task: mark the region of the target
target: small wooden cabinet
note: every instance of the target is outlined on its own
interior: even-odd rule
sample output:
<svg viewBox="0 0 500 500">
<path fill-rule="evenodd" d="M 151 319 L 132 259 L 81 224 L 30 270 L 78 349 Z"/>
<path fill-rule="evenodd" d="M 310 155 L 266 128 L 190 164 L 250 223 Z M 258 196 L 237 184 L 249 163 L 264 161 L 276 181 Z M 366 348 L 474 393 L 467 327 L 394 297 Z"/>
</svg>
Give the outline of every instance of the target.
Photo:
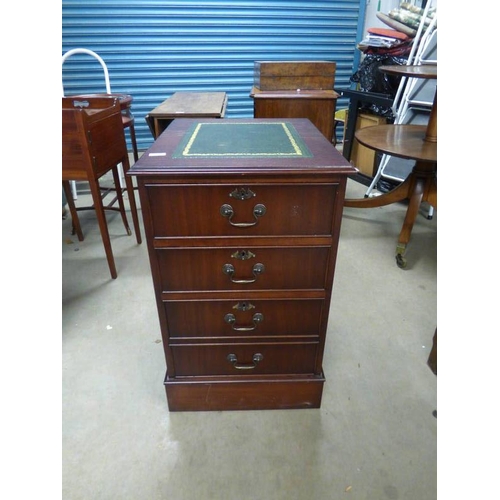
<svg viewBox="0 0 500 500">
<path fill-rule="evenodd" d="M 320 406 L 324 379 L 322 364 L 347 176 L 356 171 L 308 120 L 204 120 L 176 119 L 132 168 L 130 174 L 137 177 L 167 367 L 165 383 L 169 409 L 175 411 L 311 408 Z"/>
<path fill-rule="evenodd" d="M 336 63 L 331 61 L 254 61 L 254 85 L 249 96 L 254 100 L 254 118 L 308 118 L 328 140 L 332 143 L 334 134 L 336 103 L 339 96 L 334 90 Z"/>
<path fill-rule="evenodd" d="M 253 87 L 249 96 L 254 100 L 254 118 L 306 118 L 310 120 L 331 143 L 333 140 L 336 107 L 336 103 L 339 96 L 334 90 L 289 90 L 263 91 Z"/>
</svg>

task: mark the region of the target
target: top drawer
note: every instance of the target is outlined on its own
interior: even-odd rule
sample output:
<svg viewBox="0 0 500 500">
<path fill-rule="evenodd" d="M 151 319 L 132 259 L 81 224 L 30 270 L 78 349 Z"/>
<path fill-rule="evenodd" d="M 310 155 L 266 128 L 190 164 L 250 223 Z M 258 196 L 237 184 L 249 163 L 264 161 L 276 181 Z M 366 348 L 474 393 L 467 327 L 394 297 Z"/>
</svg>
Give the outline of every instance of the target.
<svg viewBox="0 0 500 500">
<path fill-rule="evenodd" d="M 299 185 L 287 184 L 203 185 L 181 185 L 147 184 L 148 203 L 151 209 L 154 237 L 203 236 L 290 235 L 331 235 L 335 199 L 339 184 L 303 184 Z"/>
</svg>

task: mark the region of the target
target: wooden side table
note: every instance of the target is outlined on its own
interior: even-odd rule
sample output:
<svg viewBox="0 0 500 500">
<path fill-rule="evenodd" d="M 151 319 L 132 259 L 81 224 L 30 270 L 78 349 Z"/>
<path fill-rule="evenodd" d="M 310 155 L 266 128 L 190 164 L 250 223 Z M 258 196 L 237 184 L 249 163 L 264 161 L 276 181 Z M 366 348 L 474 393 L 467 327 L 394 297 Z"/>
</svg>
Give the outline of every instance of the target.
<svg viewBox="0 0 500 500">
<path fill-rule="evenodd" d="M 176 92 L 149 113 L 145 118 L 154 138 L 157 139 L 162 132 L 167 128 L 174 119 L 179 118 L 224 118 L 228 100 L 228 95 L 224 92 Z"/>
<path fill-rule="evenodd" d="M 71 214 L 74 230 L 81 242 L 84 238 L 77 212 L 81 210 L 95 210 L 112 279 L 117 279 L 117 274 L 105 212 L 111 210 L 120 212 L 127 234 L 132 235 L 127 219 L 123 196 L 123 190 L 120 186 L 118 166 L 121 162 L 125 175 L 129 168 L 129 159 L 122 124 L 121 104 L 117 98 L 111 98 L 105 94 L 102 98 L 94 97 L 86 99 L 71 97 L 62 97 L 62 177 L 63 187 Z M 70 188 L 69 181 L 80 180 L 89 182 L 93 202 L 92 206 L 76 206 Z M 125 176 L 125 188 L 128 196 L 138 245 L 142 242 L 134 192 L 131 177 Z M 105 189 L 100 184 L 100 180 L 107 172 L 113 172 L 114 188 Z M 115 191 L 116 197 L 105 205 L 103 199 L 111 191 Z M 118 200 L 118 208 L 112 205 Z"/>
<path fill-rule="evenodd" d="M 333 90 L 292 90 L 264 91 L 253 87 L 249 96 L 254 99 L 254 118 L 308 118 L 331 143 L 333 139 L 336 103 L 339 94 Z"/>
<path fill-rule="evenodd" d="M 392 191 L 377 197 L 360 199 L 346 199 L 344 203 L 345 207 L 367 208 L 380 207 L 408 199 L 409 203 L 403 226 L 400 233 L 396 250 L 396 260 L 399 268 L 405 268 L 407 263 L 405 257 L 406 249 L 421 202 L 425 201 L 437 209 L 437 92 L 427 126 L 415 125 L 384 125 L 365 128 L 357 131 L 355 137 L 362 144 L 372 149 L 398 157 L 417 160 L 413 170 L 404 182 Z M 414 78 L 437 79 L 437 67 L 433 65 L 405 66 L 381 66 L 380 70 L 391 74 Z"/>
</svg>

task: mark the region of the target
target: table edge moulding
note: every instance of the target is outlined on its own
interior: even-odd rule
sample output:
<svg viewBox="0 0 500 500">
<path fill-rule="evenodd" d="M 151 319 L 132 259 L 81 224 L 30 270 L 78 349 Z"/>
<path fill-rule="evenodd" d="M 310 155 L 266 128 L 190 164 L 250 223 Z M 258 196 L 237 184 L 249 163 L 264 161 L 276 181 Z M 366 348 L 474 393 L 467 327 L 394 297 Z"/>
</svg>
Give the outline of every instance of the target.
<svg viewBox="0 0 500 500">
<path fill-rule="evenodd" d="M 208 119 L 175 119 L 127 174 L 136 177 L 140 196 L 157 308 L 167 368 L 164 382 L 169 411 L 246 410 L 320 408 L 325 377 L 322 366 L 347 178 L 357 171 L 307 119 Z"/>
</svg>

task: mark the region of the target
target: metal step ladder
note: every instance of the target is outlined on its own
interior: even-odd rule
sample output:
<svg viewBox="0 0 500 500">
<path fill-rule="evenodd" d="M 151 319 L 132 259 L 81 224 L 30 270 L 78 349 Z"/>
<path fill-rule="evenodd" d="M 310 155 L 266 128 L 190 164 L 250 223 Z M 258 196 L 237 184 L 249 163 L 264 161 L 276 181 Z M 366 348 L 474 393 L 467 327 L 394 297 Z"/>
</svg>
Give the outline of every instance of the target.
<svg viewBox="0 0 500 500">
<path fill-rule="evenodd" d="M 392 108 L 395 118 L 394 124 L 404 124 L 427 125 L 436 90 L 437 80 L 431 79 L 408 78 L 402 77 Z M 431 1 L 425 7 L 424 14 L 415 38 L 414 45 L 406 64 L 410 65 L 429 64 L 437 64 L 437 11 L 428 27 L 424 29 L 424 21 L 429 10 L 433 6 Z M 365 197 L 375 196 L 378 194 L 372 193 L 381 179 L 387 179 L 399 182 L 403 182 L 412 170 L 415 164 L 415 160 L 408 160 L 384 154 L 381 159 L 377 172 L 366 192 Z M 429 207 L 428 219 L 433 217 L 433 207 Z"/>
</svg>

